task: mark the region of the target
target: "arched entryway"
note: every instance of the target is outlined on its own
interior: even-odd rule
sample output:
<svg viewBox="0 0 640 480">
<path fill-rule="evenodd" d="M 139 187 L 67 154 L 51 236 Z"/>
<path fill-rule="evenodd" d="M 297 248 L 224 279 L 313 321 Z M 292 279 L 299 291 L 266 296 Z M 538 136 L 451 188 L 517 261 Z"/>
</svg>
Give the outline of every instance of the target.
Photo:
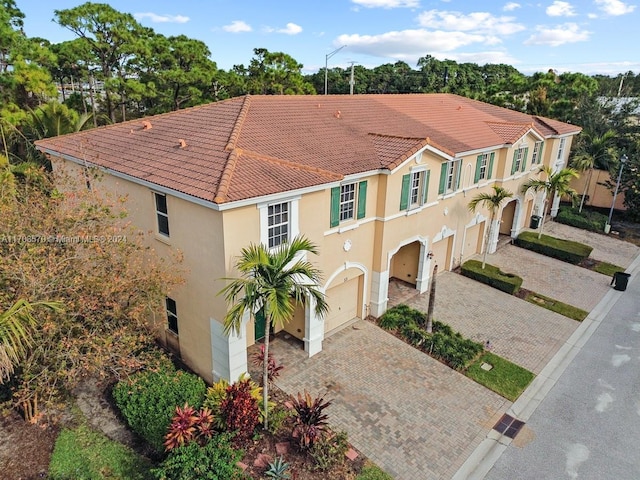
<svg viewBox="0 0 640 480">
<path fill-rule="evenodd" d="M 416 286 L 419 271 L 421 244 L 418 240 L 413 242 L 403 246 L 392 256 L 390 263 L 390 278 L 400 280 Z"/>
<path fill-rule="evenodd" d="M 329 306 L 329 311 L 324 319 L 324 335 L 326 336 L 339 330 L 346 325 L 358 319 L 363 318 L 364 314 L 363 310 L 364 300 L 365 273 L 363 269 L 355 266 L 350 266 L 341 271 L 335 273 L 328 282 L 325 292 L 325 298 Z"/>
</svg>

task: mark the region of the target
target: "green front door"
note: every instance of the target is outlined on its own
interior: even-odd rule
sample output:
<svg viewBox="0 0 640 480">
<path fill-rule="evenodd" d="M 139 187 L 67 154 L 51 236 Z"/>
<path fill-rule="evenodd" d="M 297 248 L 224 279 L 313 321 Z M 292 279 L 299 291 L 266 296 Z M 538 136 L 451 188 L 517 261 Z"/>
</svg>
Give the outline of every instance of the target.
<svg viewBox="0 0 640 480">
<path fill-rule="evenodd" d="M 256 342 L 261 339 L 265 338 L 266 324 L 265 317 L 262 309 L 255 314 L 254 319 L 255 326 L 254 330 L 255 336 L 255 340 Z"/>
</svg>

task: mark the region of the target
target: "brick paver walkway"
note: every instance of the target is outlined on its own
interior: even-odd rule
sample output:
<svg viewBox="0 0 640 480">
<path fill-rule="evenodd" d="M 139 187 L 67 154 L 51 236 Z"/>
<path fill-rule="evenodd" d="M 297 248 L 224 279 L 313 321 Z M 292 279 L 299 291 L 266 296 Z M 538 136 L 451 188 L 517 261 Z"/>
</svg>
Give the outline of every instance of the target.
<svg viewBox="0 0 640 480">
<path fill-rule="evenodd" d="M 285 366 L 276 384 L 291 395 L 306 388 L 314 395 L 324 393 L 334 402 L 329 409 L 329 420 L 333 428 L 347 431 L 351 442 L 369 458 L 397 479 L 420 480 L 451 478 L 511 403 L 406 344 L 367 321 L 358 322 L 324 340 L 322 352 L 309 359 L 300 348 L 293 347 L 281 337 L 275 339 L 272 344 L 274 355 Z"/>
</svg>

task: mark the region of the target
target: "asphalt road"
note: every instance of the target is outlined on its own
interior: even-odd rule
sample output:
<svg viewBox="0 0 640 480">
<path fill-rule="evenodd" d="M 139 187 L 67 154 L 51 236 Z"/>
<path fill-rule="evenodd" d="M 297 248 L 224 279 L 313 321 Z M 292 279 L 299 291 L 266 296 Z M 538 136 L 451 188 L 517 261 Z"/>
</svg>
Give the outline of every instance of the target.
<svg viewBox="0 0 640 480">
<path fill-rule="evenodd" d="M 586 343 L 530 418 L 524 428 L 507 448 L 486 476 L 485 480 L 555 480 L 568 479 L 591 480 L 640 480 L 640 276 L 636 276 L 613 306 L 606 318 Z"/>
</svg>

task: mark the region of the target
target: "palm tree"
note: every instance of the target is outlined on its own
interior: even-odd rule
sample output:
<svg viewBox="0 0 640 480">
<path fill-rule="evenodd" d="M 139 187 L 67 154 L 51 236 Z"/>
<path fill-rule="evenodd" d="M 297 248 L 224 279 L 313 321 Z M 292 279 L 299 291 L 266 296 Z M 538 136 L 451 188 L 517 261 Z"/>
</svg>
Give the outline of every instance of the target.
<svg viewBox="0 0 640 480">
<path fill-rule="evenodd" d="M 536 193 L 541 191 L 544 192 L 544 202 L 542 219 L 538 238 L 541 238 L 542 232 L 547 211 L 551 207 L 551 203 L 548 198 L 552 199 L 556 196 L 569 196 L 573 200 L 578 194 L 570 185 L 571 180 L 580 176 L 574 168 L 564 168 L 554 172 L 549 166 L 541 166 L 540 172 L 546 175 L 546 180 L 538 179 L 530 179 L 522 185 L 522 193 L 524 194 L 530 190 L 532 190 Z"/>
<path fill-rule="evenodd" d="M 299 259 L 299 254 L 303 252 L 317 253 L 317 247 L 304 237 L 296 237 L 289 243 L 284 244 L 274 250 L 270 250 L 264 244 L 253 244 L 241 250 L 240 256 L 235 265 L 241 276 L 234 279 L 220 291 L 231 306 L 224 319 L 225 331 L 228 335 L 232 331 L 239 332 L 246 310 L 252 315 L 262 309 L 266 321 L 267 331 L 264 340 L 264 360 L 269 356 L 269 332 L 271 326 L 284 326 L 292 317 L 296 303 L 304 302 L 308 297 L 314 301 L 316 314 L 322 317 L 327 313 L 328 307 L 324 295 L 318 288 L 321 277 L 320 271 L 310 263 Z M 263 361 L 263 394 L 264 428 L 268 429 L 268 361 Z"/>
<path fill-rule="evenodd" d="M 495 217 L 504 200 L 513 197 L 513 193 L 503 188 L 504 187 L 493 185 L 493 194 L 487 193 L 481 193 L 477 195 L 469 202 L 468 207 L 471 212 L 475 212 L 478 206 L 481 205 L 488 209 L 490 213 L 489 227 L 487 231 L 485 246 L 483 257 L 482 267 L 484 270 L 486 263 L 486 259 L 490 240 L 493 236 Z"/>
<path fill-rule="evenodd" d="M 583 207 L 588 187 L 590 184 L 594 168 L 608 169 L 610 162 L 616 156 L 615 149 L 616 134 L 614 130 L 609 130 L 601 135 L 591 132 L 584 132 L 581 136 L 571 163 L 572 167 L 581 172 L 589 170 L 589 177 L 586 183 L 581 198 L 579 210 L 581 212 Z"/>
<path fill-rule="evenodd" d="M 26 355 L 32 343 L 32 334 L 38 323 L 33 311 L 38 307 L 43 306 L 56 311 L 60 310 L 59 302 L 40 302 L 30 303 L 23 299 L 19 299 L 9 309 L 4 312 L 0 313 L 0 385 L 5 379 L 9 379 L 14 370 L 15 365 L 21 361 Z"/>
</svg>

